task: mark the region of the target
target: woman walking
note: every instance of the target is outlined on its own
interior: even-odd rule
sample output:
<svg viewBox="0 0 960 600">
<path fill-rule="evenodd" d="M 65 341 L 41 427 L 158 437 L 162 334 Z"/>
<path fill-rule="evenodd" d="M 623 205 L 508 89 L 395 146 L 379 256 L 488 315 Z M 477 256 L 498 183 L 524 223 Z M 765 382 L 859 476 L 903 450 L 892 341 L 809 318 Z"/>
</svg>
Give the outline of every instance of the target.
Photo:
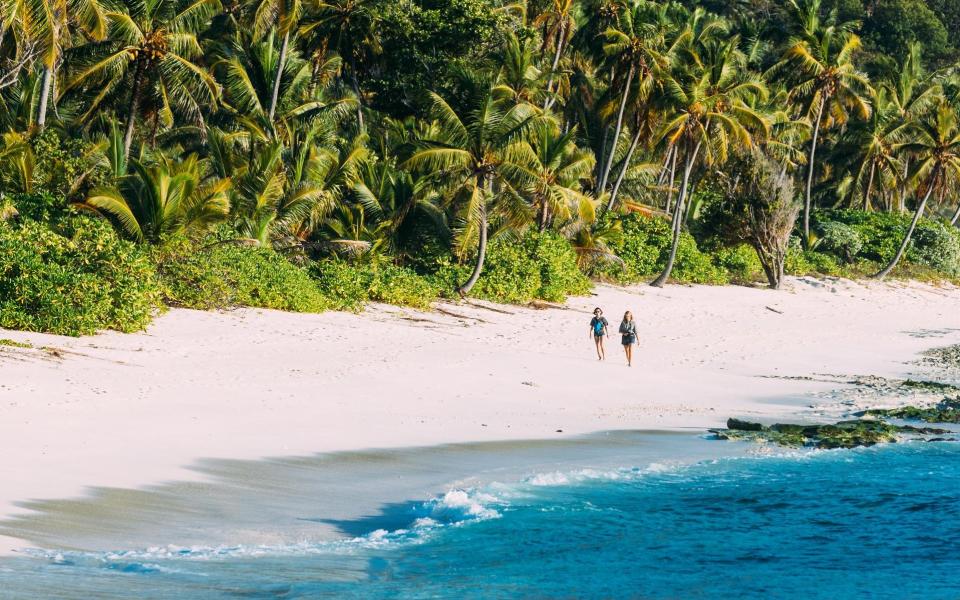
<svg viewBox="0 0 960 600">
<path fill-rule="evenodd" d="M 598 357 L 601 361 L 605 359 L 605 351 L 603 341 L 604 336 L 609 337 L 608 327 L 609 323 L 602 315 L 602 311 L 598 306 L 593 313 L 594 315 L 590 323 L 590 335 L 593 339 L 595 343 Z"/>
<path fill-rule="evenodd" d="M 619 328 L 619 332 L 622 336 L 622 342 L 627 360 L 628 366 L 632 366 L 632 351 L 633 347 L 638 341 L 635 323 L 631 311 L 626 311 Z"/>
</svg>

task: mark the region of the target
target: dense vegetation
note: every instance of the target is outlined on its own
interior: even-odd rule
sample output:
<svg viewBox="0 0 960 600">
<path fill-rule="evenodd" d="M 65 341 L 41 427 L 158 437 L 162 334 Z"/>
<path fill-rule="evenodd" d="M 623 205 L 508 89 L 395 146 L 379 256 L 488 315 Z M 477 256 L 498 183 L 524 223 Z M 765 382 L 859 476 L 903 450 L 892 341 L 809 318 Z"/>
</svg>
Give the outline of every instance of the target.
<svg viewBox="0 0 960 600">
<path fill-rule="evenodd" d="M 501 301 L 558 300 L 588 291 L 590 278 L 626 283 L 765 281 L 777 288 L 784 273 L 960 277 L 960 134 L 959 11 L 950 0 L 765 0 L 656 2 L 637 0 L 0 0 L 0 326 L 78 333 L 104 328 L 137 329 L 163 304 L 203 308 L 245 305 L 304 311 L 357 308 L 369 300 L 425 307 L 436 297 L 469 294 Z"/>
</svg>

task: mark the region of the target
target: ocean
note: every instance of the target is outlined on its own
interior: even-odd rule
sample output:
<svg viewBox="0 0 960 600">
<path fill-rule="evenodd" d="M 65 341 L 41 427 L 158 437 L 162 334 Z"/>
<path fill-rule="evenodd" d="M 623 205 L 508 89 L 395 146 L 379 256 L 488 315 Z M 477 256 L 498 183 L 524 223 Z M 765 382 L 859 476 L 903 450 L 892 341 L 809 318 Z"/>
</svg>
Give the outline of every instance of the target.
<svg viewBox="0 0 960 600">
<path fill-rule="evenodd" d="M 699 435 L 622 432 L 567 442 L 464 446 L 418 450 L 361 462 L 374 470 L 336 470 L 337 482 L 356 472 L 356 483 L 342 482 L 342 489 L 362 488 L 391 472 L 383 489 L 408 481 L 400 497 L 418 487 L 408 482 L 415 472 L 435 472 L 441 462 L 446 482 L 434 496 L 382 502 L 349 518 L 326 518 L 319 497 L 331 488 L 328 470 L 296 462 L 297 494 L 283 494 L 275 479 L 263 490 L 230 484 L 223 474 L 168 514 L 155 511 L 163 502 L 150 501 L 153 530 L 91 538 L 88 523 L 60 536 L 67 546 L 97 549 L 73 550 L 49 544 L 0 561 L 0 598 L 292 599 L 297 598 L 651 598 L 960 599 L 960 442 L 912 442 L 849 450 L 757 452 L 747 444 L 713 441 Z M 109 520 L 145 519 L 142 506 L 111 510 Z M 310 527 L 321 522 L 336 535 L 312 536 Z M 82 510 L 74 506 L 54 520 L 62 526 L 68 514 L 89 513 L 89 504 Z M 690 458 L 682 462 L 663 458 L 681 450 Z M 265 539 L 261 532 L 274 526 L 284 534 Z M 185 544 L 174 543 L 188 529 L 197 533 Z M 137 539 L 164 541 L 161 545 L 135 545 Z M 220 531 L 204 544 L 205 531 Z M 163 499 L 170 490 L 150 490 Z M 258 536 L 249 535 L 254 517 Z"/>
</svg>

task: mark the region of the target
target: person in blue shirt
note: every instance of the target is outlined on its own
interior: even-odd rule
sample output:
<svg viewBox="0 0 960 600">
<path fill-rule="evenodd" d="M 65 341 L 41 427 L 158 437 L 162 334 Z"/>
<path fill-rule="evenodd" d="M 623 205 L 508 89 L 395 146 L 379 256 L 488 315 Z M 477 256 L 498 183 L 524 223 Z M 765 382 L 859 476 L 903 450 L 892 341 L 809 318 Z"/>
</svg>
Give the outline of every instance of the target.
<svg viewBox="0 0 960 600">
<path fill-rule="evenodd" d="M 590 335 L 595 343 L 598 360 L 605 360 L 604 336 L 609 338 L 608 325 L 608 321 L 602 316 L 603 312 L 598 306 L 593 312 L 594 315 L 590 323 Z"/>
</svg>

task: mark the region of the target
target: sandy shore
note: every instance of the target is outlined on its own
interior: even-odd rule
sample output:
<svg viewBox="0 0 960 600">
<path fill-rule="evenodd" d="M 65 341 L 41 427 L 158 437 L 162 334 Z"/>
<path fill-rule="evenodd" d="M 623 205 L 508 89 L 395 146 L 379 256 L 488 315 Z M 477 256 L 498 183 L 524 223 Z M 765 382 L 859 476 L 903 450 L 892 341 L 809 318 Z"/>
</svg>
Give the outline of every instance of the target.
<svg viewBox="0 0 960 600">
<path fill-rule="evenodd" d="M 923 349 L 960 342 L 960 289 L 919 284 L 834 282 L 792 279 L 781 292 L 739 287 L 597 288 L 593 297 L 572 299 L 564 308 L 537 309 L 499 306 L 478 302 L 441 304 L 431 313 L 375 305 L 360 315 L 337 313 L 303 315 L 254 310 L 212 313 L 172 309 L 142 334 L 110 333 L 78 339 L 0 330 L 0 337 L 31 344 L 33 348 L 0 347 L 0 518 L 23 510 L 19 503 L 30 499 L 76 497 L 90 486 L 134 487 L 167 480 L 197 478 L 188 467 L 200 458 L 250 458 L 473 441 L 544 438 L 615 429 L 707 428 L 721 424 L 729 416 L 763 419 L 812 416 L 816 393 L 837 385 L 795 378 L 818 374 L 902 376 L 917 368 L 909 364 Z M 617 335 L 608 340 L 608 361 L 597 362 L 587 328 L 593 306 L 602 306 L 614 328 L 626 308 L 638 317 L 641 342 L 634 368 L 627 369 Z M 0 550 L 23 544 L 0 539 Z"/>
</svg>

